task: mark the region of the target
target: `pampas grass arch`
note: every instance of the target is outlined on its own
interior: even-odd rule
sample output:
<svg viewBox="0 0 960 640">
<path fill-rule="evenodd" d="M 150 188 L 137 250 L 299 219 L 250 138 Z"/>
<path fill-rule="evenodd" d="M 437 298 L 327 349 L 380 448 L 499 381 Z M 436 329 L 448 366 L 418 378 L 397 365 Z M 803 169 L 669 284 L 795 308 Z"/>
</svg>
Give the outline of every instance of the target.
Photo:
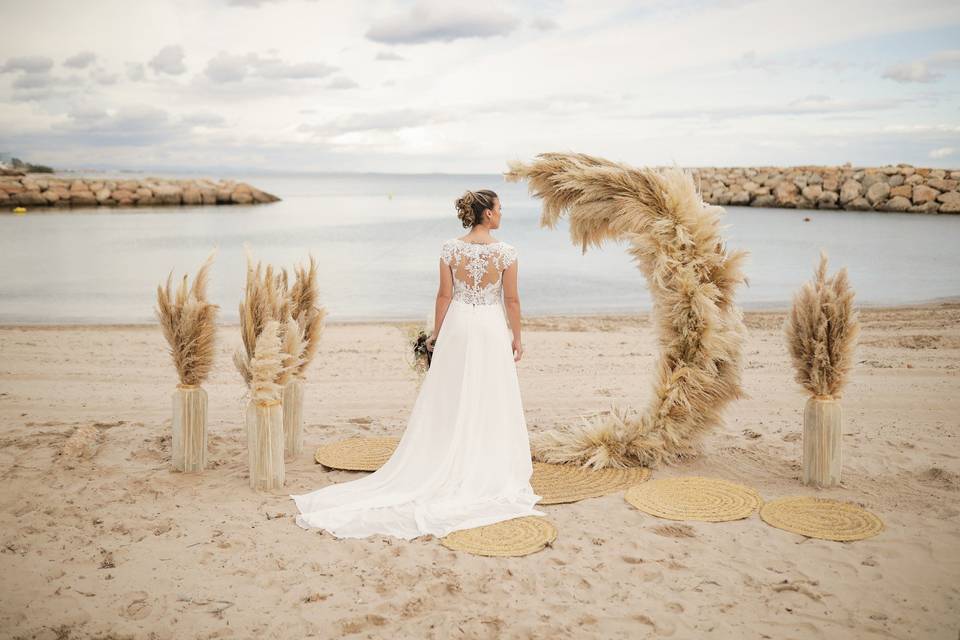
<svg viewBox="0 0 960 640">
<path fill-rule="evenodd" d="M 194 278 L 193 284 L 188 287 L 188 279 L 185 275 L 174 293 L 172 285 L 172 270 L 165 284 L 157 286 L 157 304 L 155 312 L 168 345 L 180 382 L 172 396 L 172 468 L 185 472 L 200 472 L 206 467 L 207 443 L 206 423 L 208 399 L 206 391 L 200 386 L 206 379 L 213 366 L 217 306 L 207 300 L 206 290 L 209 271 L 216 251 L 210 253 Z"/>
<path fill-rule="evenodd" d="M 744 330 L 741 313 L 734 301 L 735 288 L 745 280 L 742 270 L 745 251 L 728 252 L 720 235 L 720 208 L 704 204 L 689 173 L 678 168 L 640 169 L 585 154 L 569 153 L 544 153 L 528 164 L 513 162 L 504 177 L 509 181 L 528 180 L 530 193 L 543 199 L 541 226 L 553 229 L 565 212 L 569 216 L 571 239 L 585 251 L 609 240 L 628 240 L 631 255 L 646 278 L 653 298 L 653 314 L 660 350 L 653 397 L 644 412 L 617 409 L 583 426 L 566 426 L 537 435 L 530 441 L 534 458 L 545 462 L 573 463 L 596 468 L 642 466 L 675 463 L 700 453 L 700 436 L 719 423 L 725 406 L 741 395 L 741 355 Z"/>
</svg>

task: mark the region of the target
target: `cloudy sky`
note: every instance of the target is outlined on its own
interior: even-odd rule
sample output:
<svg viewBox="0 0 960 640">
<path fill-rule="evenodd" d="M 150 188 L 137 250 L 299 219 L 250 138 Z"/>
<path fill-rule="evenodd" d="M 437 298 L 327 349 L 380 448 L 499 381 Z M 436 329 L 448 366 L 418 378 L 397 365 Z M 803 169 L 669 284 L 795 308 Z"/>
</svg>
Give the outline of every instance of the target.
<svg viewBox="0 0 960 640">
<path fill-rule="evenodd" d="M 0 1 L 4 36 L 0 41 L 0 151 L 63 168 L 187 169 L 499 173 L 510 159 L 528 159 L 540 151 L 581 151 L 642 165 L 871 164 L 907 162 L 920 166 L 960 167 L 960 2 L 827 0 L 787 1 L 610 0 L 509 2 L 265 0 L 31 0 L 27 2 Z"/>
</svg>

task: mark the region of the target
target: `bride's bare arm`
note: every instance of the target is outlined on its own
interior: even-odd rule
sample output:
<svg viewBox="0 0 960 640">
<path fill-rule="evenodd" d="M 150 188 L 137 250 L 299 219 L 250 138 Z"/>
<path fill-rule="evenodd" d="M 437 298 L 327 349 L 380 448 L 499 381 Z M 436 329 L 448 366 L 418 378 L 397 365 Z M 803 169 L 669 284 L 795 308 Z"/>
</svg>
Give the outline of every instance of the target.
<svg viewBox="0 0 960 640">
<path fill-rule="evenodd" d="M 439 286 L 436 298 L 434 328 L 428 343 L 431 351 L 436 338 L 439 334 L 441 326 L 452 298 L 452 289 L 453 287 L 452 274 L 450 267 L 441 258 L 440 265 Z"/>
<path fill-rule="evenodd" d="M 507 269 L 503 270 L 502 281 L 504 305 L 513 336 L 512 345 L 515 361 L 520 361 L 523 351 L 521 339 L 521 320 L 520 301 L 518 287 L 518 264 L 515 259 Z"/>
</svg>

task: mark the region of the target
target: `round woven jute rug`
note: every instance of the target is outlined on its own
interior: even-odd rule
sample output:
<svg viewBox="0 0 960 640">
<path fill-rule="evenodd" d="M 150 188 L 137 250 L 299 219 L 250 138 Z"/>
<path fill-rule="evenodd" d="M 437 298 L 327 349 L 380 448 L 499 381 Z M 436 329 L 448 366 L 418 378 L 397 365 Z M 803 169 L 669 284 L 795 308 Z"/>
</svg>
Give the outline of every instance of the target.
<svg viewBox="0 0 960 640">
<path fill-rule="evenodd" d="M 389 437 L 353 437 L 322 445 L 317 450 L 315 454 L 316 462 L 330 468 L 348 470 L 374 471 L 381 466 L 390 458 L 399 442 L 399 438 Z"/>
<path fill-rule="evenodd" d="M 824 498 L 809 496 L 795 496 L 777 499 L 765 503 L 760 510 L 760 516 L 763 521 L 774 527 L 809 537 L 838 541 L 849 541 L 865 539 L 880 533 L 884 527 L 883 522 L 873 513 L 854 504 Z"/>
<path fill-rule="evenodd" d="M 639 510 L 661 518 L 676 520 L 694 520 L 716 522 L 743 519 L 754 513 L 762 503 L 759 494 L 752 488 L 721 479 L 695 476 L 658 479 L 632 486 L 625 493 L 625 500 Z"/>
<path fill-rule="evenodd" d="M 440 540 L 441 544 L 450 549 L 485 556 L 522 556 L 536 552 L 552 544 L 557 538 L 557 528 L 548 520 L 539 516 L 523 516 L 483 526 L 451 532 Z"/>
<path fill-rule="evenodd" d="M 644 467 L 621 469 L 607 468 L 596 470 L 570 464 L 556 464 L 534 461 L 531 482 L 534 493 L 543 497 L 537 504 L 541 505 L 569 503 L 613 493 L 644 481 L 650 477 L 651 469 Z"/>
</svg>

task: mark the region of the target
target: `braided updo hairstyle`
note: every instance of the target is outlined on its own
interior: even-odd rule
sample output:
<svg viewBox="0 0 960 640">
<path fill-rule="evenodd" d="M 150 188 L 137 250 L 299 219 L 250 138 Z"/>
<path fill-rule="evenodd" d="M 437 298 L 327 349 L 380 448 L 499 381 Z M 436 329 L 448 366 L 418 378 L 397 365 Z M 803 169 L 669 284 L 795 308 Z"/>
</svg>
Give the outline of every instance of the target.
<svg viewBox="0 0 960 640">
<path fill-rule="evenodd" d="M 498 199 L 498 195 L 493 191 L 485 189 L 477 191 L 467 191 L 459 198 L 454 202 L 458 213 L 458 217 L 461 221 L 464 228 L 469 228 L 482 222 L 484 210 L 494 208 L 496 199 Z"/>
</svg>

